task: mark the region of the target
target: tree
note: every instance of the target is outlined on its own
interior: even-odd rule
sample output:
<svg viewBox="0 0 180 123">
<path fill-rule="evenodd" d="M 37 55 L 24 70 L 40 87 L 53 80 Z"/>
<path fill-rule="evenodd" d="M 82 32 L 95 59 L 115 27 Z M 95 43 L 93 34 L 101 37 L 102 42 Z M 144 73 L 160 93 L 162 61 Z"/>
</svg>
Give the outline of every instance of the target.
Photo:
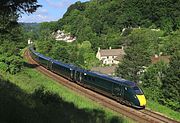
<svg viewBox="0 0 180 123">
<path fill-rule="evenodd" d="M 0 12 L 4 14 L 8 14 L 16 12 L 19 14 L 20 13 L 25 13 L 23 12 L 28 13 L 32 13 L 36 11 L 38 7 L 41 7 L 41 5 L 36 4 L 38 3 L 37 0 L 1 0 L 0 3 Z"/>
<path fill-rule="evenodd" d="M 180 52 L 175 52 L 177 53 L 174 53 L 171 59 L 168 69 L 164 72 L 163 71 L 164 76 L 162 80 L 163 84 L 163 93 L 165 98 L 165 102 L 164 103 L 168 105 L 174 109 L 175 110 L 180 111 L 180 87 L 179 89 L 180 85 Z"/>
<path fill-rule="evenodd" d="M 0 51 L 0 55 L 3 55 L 3 59 L 1 62 L 2 68 L 2 65 L 5 71 L 12 73 L 10 74 L 14 74 L 18 72 L 22 69 L 23 65 L 23 60 L 20 56 L 19 54 L 22 48 L 25 47 L 24 37 L 21 26 L 19 25 L 17 21 L 19 16 L 23 13 L 31 13 L 35 12 L 38 7 L 40 7 L 41 6 L 37 4 L 37 0 L 1 0 L 0 3 L 0 44 L 1 42 Z"/>
<path fill-rule="evenodd" d="M 144 70 L 145 65 L 147 67 L 150 63 L 150 57 L 156 53 L 158 52 L 158 44 L 157 42 L 159 41 L 158 37 L 164 34 L 162 32 L 158 32 L 147 29 L 134 29 L 131 33 L 127 38 L 127 42 L 126 43 L 127 47 L 125 50 L 126 55 L 124 57 L 122 64 L 119 64 L 119 68 L 117 68 L 117 75 L 123 77 L 123 78 L 138 82 L 140 79 L 140 71 Z"/>
<path fill-rule="evenodd" d="M 37 4 L 37 0 L 1 0 L 0 3 L 0 28 L 1 26 L 0 30 L 0 34 L 2 32 L 6 32 L 18 24 L 17 21 L 17 20 L 20 15 L 20 14 L 25 13 L 32 13 L 36 11 L 38 7 L 40 7 L 42 6 Z"/>
<path fill-rule="evenodd" d="M 155 101 L 159 101 L 160 102 L 163 96 L 163 91 L 161 90 L 163 90 L 162 86 L 163 84 L 162 82 L 163 72 L 167 70 L 167 66 L 168 66 L 167 64 L 161 61 L 162 62 L 155 63 L 157 64 L 153 64 L 149 66 L 148 66 L 142 75 L 140 79 L 141 79 L 142 83 L 141 86 L 142 86 L 144 91 L 147 98 Z"/>
</svg>

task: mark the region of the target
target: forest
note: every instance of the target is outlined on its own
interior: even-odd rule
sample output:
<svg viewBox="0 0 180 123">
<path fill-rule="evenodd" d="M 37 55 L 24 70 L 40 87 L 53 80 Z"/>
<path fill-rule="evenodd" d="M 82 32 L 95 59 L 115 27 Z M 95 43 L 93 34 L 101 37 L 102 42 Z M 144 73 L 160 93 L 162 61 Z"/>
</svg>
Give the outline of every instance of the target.
<svg viewBox="0 0 180 123">
<path fill-rule="evenodd" d="M 54 22 L 44 22 L 37 25 L 39 26 L 31 27 L 18 23 L 18 17 L 23 13 L 34 13 L 39 6 L 36 0 L 18 0 L 12 5 L 9 0 L 0 0 L 0 7 L 0 69 L 11 74 L 16 74 L 23 70 L 25 62 L 21 55 L 23 50 L 27 45 L 27 39 L 30 38 L 34 42 L 38 52 L 43 53 L 43 54 L 66 63 L 70 63 L 90 70 L 94 66 L 100 66 L 100 62 L 96 59 L 95 54 L 99 47 L 104 48 L 119 48 L 124 46 L 126 54 L 122 63 L 118 65 L 115 75 L 136 82 L 141 86 L 148 100 L 152 100 L 168 107 L 176 111 L 180 112 L 180 33 L 180 0 L 140 0 L 92 0 L 89 2 L 77 2 L 70 6 L 62 18 Z M 53 38 L 52 33 L 58 30 L 64 30 L 77 38 L 77 40 L 71 44 L 63 42 L 58 42 Z M 170 56 L 170 62 L 166 62 L 160 61 L 152 64 L 151 57 L 155 55 Z M 33 31 L 29 31 L 29 29 L 33 29 Z"/>
</svg>

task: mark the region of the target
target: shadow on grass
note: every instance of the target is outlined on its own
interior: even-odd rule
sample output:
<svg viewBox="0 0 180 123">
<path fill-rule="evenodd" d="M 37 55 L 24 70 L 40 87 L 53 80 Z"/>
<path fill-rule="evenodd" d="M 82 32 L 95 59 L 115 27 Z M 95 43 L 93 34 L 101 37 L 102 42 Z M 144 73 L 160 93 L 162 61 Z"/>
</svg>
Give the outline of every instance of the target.
<svg viewBox="0 0 180 123">
<path fill-rule="evenodd" d="M 56 94 L 52 93 L 48 91 L 45 91 L 43 87 L 37 88 L 33 94 L 28 94 L 23 91 L 18 87 L 10 82 L 6 81 L 0 79 L 0 123 L 120 123 L 124 121 L 118 117 L 113 117 L 108 119 L 105 115 L 104 111 L 95 109 L 80 109 L 76 107 L 73 103 L 70 103 L 65 101 Z"/>
<path fill-rule="evenodd" d="M 34 64 L 32 64 L 25 62 L 23 63 L 25 67 L 30 68 L 35 68 L 39 66 L 40 65 Z"/>
</svg>

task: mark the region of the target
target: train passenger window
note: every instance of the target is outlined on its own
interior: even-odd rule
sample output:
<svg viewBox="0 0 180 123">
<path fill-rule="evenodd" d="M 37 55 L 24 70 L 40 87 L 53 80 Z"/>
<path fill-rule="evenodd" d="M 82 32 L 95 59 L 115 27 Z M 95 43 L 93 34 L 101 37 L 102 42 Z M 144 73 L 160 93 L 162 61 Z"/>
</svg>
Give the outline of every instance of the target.
<svg viewBox="0 0 180 123">
<path fill-rule="evenodd" d="M 142 95 L 143 93 L 141 89 L 139 87 L 135 86 L 134 88 L 133 86 L 133 90 L 134 90 L 136 94 Z"/>
</svg>

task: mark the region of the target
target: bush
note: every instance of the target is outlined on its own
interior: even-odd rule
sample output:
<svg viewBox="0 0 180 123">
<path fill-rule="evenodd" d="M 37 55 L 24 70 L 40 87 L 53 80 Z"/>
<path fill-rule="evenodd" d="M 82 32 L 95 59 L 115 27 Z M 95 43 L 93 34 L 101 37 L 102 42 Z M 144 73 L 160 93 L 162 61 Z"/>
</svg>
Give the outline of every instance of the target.
<svg viewBox="0 0 180 123">
<path fill-rule="evenodd" d="M 8 69 L 8 65 L 2 62 L 0 62 L 0 70 L 5 71 Z"/>
</svg>

